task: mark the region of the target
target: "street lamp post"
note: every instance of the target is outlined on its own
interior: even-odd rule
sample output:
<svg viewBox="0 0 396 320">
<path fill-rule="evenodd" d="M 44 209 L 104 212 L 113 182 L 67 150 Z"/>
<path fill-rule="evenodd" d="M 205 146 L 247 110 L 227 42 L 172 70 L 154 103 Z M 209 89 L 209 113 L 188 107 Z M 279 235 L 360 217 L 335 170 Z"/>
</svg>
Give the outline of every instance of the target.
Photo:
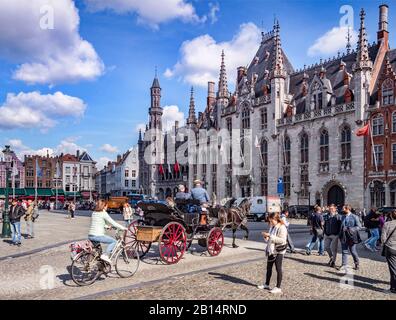
<svg viewBox="0 0 396 320">
<path fill-rule="evenodd" d="M 8 208 L 9 204 L 9 189 L 10 169 L 12 158 L 10 148 L 10 146 L 5 146 L 5 148 L 3 151 L 5 158 L 6 174 L 5 199 L 5 203 L 3 215 L 3 219 L 2 232 L 1 237 L 4 238 L 10 238 L 11 236 L 11 230 L 9 214 Z"/>
</svg>

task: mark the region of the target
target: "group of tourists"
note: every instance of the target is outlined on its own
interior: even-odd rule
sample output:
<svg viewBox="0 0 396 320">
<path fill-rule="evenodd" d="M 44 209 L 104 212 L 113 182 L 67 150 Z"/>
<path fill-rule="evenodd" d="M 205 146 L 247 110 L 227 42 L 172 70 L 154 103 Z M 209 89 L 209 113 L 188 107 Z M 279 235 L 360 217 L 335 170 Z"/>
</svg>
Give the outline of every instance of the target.
<svg viewBox="0 0 396 320">
<path fill-rule="evenodd" d="M 39 216 L 39 210 L 37 205 L 33 200 L 28 200 L 25 202 L 19 201 L 16 199 L 11 199 L 11 205 L 9 211 L 9 216 L 11 228 L 12 236 L 12 240 L 10 244 L 13 245 L 21 246 L 21 240 L 22 236 L 21 231 L 21 219 L 24 218 L 26 225 L 26 234 L 25 239 L 34 239 L 34 225 Z"/>
</svg>

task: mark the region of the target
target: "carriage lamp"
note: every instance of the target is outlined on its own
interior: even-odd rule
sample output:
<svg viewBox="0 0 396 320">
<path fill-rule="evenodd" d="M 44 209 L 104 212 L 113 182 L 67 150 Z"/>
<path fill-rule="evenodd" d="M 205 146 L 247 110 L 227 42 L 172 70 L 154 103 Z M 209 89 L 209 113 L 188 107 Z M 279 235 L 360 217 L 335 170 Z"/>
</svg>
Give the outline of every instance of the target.
<svg viewBox="0 0 396 320">
<path fill-rule="evenodd" d="M 8 206 L 9 208 L 9 187 L 10 171 L 12 163 L 12 153 L 10 149 L 10 146 L 7 145 L 3 151 L 4 156 L 4 160 L 6 172 L 5 191 L 5 203 L 3 215 L 3 221 L 1 238 L 10 238 L 11 236 L 11 230 Z"/>
</svg>

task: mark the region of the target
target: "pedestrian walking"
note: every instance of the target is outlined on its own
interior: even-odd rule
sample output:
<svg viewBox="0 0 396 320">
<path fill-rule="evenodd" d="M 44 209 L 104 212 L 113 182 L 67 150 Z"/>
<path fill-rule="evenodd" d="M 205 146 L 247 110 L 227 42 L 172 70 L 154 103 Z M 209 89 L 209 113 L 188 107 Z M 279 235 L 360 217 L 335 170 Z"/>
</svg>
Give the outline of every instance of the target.
<svg viewBox="0 0 396 320">
<path fill-rule="evenodd" d="M 76 207 L 74 202 L 70 202 L 68 206 L 68 210 L 70 215 L 70 218 L 72 219 L 76 218 L 74 216 Z"/>
<path fill-rule="evenodd" d="M 385 223 L 382 231 L 381 240 L 383 247 L 382 255 L 386 258 L 388 265 L 390 273 L 390 292 L 396 295 L 396 210 L 393 210 L 390 214 L 390 218 L 391 220 Z"/>
<path fill-rule="evenodd" d="M 290 250 L 291 253 L 296 253 L 296 251 L 294 245 L 294 244 L 290 235 L 289 228 L 290 224 L 288 220 L 289 212 L 286 208 L 281 215 L 281 218 L 288 231 L 287 236 L 287 245 Z"/>
<path fill-rule="evenodd" d="M 130 224 L 133 218 L 134 210 L 127 201 L 126 203 L 125 201 L 123 208 L 123 216 L 125 223 L 125 224 L 127 228 Z"/>
<path fill-rule="evenodd" d="M 349 252 L 352 256 L 355 264 L 354 270 L 359 270 L 359 257 L 357 252 L 356 245 L 361 242 L 360 236 L 359 232 L 361 228 L 361 224 L 359 218 L 351 212 L 351 206 L 345 205 L 343 208 L 343 213 L 341 225 L 340 236 L 339 236 L 341 244 L 342 254 L 342 265 L 339 271 L 343 271 L 347 272 L 348 264 L 348 258 Z"/>
<path fill-rule="evenodd" d="M 365 219 L 365 223 L 364 224 L 366 228 L 370 230 L 370 236 L 367 240 L 363 242 L 364 247 L 368 250 L 372 252 L 379 251 L 379 250 L 376 246 L 378 240 L 380 236 L 379 234 L 380 222 L 380 215 L 378 212 L 371 210 L 370 212 Z"/>
<path fill-rule="evenodd" d="M 29 199 L 27 203 L 27 208 L 26 213 L 24 218 L 26 222 L 27 234 L 26 238 L 29 239 L 35 238 L 34 237 L 34 223 L 35 217 L 34 219 L 35 211 L 35 210 L 37 207 L 33 201 Z"/>
<path fill-rule="evenodd" d="M 264 239 L 267 243 L 266 251 L 267 261 L 267 267 L 265 283 L 264 285 L 259 285 L 258 288 L 263 289 L 270 290 L 270 293 L 276 294 L 277 293 L 282 293 L 281 286 L 283 276 L 283 272 L 282 268 L 283 260 L 287 247 L 287 235 L 288 231 L 280 216 L 278 212 L 273 212 L 268 214 L 268 223 L 270 227 L 269 232 L 262 232 Z M 270 289 L 270 282 L 272 275 L 272 270 L 275 263 L 277 274 L 276 288 Z"/>
<path fill-rule="evenodd" d="M 324 223 L 321 207 L 319 206 L 315 206 L 315 211 L 311 218 L 311 233 L 313 236 L 310 242 L 307 244 L 306 249 L 306 255 L 310 255 L 317 241 L 319 241 L 319 245 L 318 254 L 320 255 L 324 255 L 324 235 L 323 231 Z"/>
<path fill-rule="evenodd" d="M 21 244 L 21 228 L 20 221 L 21 217 L 25 215 L 25 212 L 23 208 L 20 203 L 18 203 L 16 199 L 12 199 L 12 204 L 10 208 L 9 214 L 11 226 L 12 238 L 12 244 L 20 246 Z"/>
<path fill-rule="evenodd" d="M 325 250 L 328 254 L 330 258 L 328 265 L 333 268 L 336 266 L 336 262 L 338 247 L 338 242 L 339 236 L 341 229 L 341 222 L 342 218 L 337 211 L 337 207 L 332 203 L 329 208 L 329 212 L 323 216 L 324 220 L 324 244 Z"/>
</svg>

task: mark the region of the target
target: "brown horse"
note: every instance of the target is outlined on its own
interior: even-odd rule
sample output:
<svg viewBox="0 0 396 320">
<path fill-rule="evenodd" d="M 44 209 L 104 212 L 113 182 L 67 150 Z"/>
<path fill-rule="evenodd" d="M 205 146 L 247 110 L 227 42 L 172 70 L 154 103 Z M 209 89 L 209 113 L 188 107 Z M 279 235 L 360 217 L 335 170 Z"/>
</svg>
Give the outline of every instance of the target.
<svg viewBox="0 0 396 320">
<path fill-rule="evenodd" d="M 246 234 L 243 240 L 247 240 L 249 236 L 249 230 L 247 226 L 247 216 L 250 211 L 251 204 L 248 198 L 245 198 L 240 204 L 238 208 L 231 205 L 235 202 L 235 198 L 230 204 L 229 207 L 220 207 L 218 214 L 218 223 L 222 229 L 232 229 L 233 235 L 233 241 L 232 245 L 234 249 L 238 247 L 235 243 L 236 235 L 236 230 L 239 228 L 247 233 Z"/>
</svg>

